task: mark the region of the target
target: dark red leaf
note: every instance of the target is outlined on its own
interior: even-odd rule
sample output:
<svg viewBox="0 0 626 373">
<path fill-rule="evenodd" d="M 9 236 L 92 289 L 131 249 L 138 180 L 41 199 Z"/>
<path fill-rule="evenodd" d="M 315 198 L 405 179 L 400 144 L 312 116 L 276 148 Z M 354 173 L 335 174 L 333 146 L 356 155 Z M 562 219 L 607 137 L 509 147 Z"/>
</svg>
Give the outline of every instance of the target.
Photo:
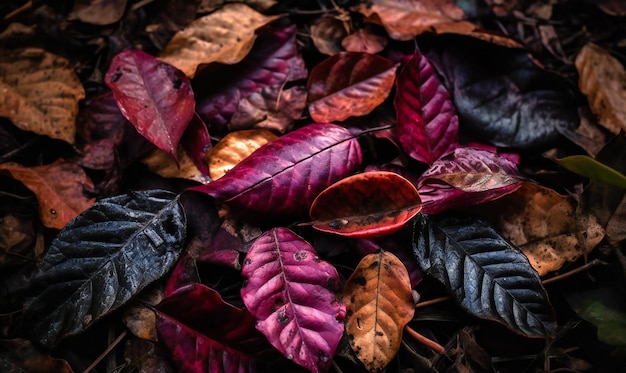
<svg viewBox="0 0 626 373">
<path fill-rule="evenodd" d="M 142 51 L 136 50 L 125 50 L 114 57 L 105 76 L 105 82 L 111 89 L 122 113 L 144 137 L 176 159 L 178 143 L 194 113 L 195 104 L 193 91 L 187 77 L 179 70 L 167 63 L 160 61 L 154 57 Z"/>
<path fill-rule="evenodd" d="M 393 86 L 397 65 L 392 61 L 380 56 L 366 53 L 341 52 L 328 58 L 313 68 L 307 83 L 309 94 L 309 112 L 314 121 L 322 122 L 342 121 L 353 116 L 360 116 L 368 114 L 383 102 L 389 94 Z"/>
<path fill-rule="evenodd" d="M 292 217 L 305 215 L 314 199 L 319 193 L 334 182 L 357 171 L 362 161 L 361 150 L 357 140 L 347 129 L 333 124 L 312 124 L 291 132 L 264 145 L 238 164 L 221 178 L 211 183 L 190 189 L 208 194 L 237 210 L 249 212 L 248 216 L 258 214 L 264 218 L 271 217 Z"/>
<path fill-rule="evenodd" d="M 204 155 L 211 147 L 211 141 L 209 133 L 205 123 L 201 119 L 195 112 L 185 131 L 181 139 L 181 143 L 187 154 L 192 160 L 197 168 L 205 175 L 209 175 L 209 170 L 207 165 L 204 161 Z"/>
<path fill-rule="evenodd" d="M 200 279 L 195 259 L 186 252 L 179 260 L 176 264 L 166 284 L 163 296 L 166 298 L 170 296 L 179 289 L 185 286 L 196 283 L 200 283 Z"/>
<path fill-rule="evenodd" d="M 420 211 L 422 206 L 420 198 L 414 185 L 406 179 L 396 173 L 383 171 L 372 171 L 350 176 L 335 183 L 320 193 L 311 206 L 310 215 L 315 229 L 344 236 L 361 238 L 382 236 L 395 232 Z"/>
<path fill-rule="evenodd" d="M 455 108 L 449 96 L 447 89 L 442 85 L 430 63 L 420 51 L 416 50 L 401 71 L 396 82 L 396 96 L 394 101 L 397 119 L 396 132 L 403 150 L 411 157 L 426 164 L 430 164 L 453 149 L 458 142 L 458 119 Z"/>
</svg>

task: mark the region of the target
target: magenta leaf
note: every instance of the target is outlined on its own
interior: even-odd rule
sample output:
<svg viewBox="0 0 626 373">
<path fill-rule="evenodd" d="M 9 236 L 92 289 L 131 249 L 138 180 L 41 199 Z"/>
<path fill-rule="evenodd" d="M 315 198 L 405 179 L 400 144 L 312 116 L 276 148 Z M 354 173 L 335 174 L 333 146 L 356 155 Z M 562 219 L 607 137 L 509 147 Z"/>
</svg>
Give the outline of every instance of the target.
<svg viewBox="0 0 626 373">
<path fill-rule="evenodd" d="M 429 214 L 439 213 L 446 210 L 464 208 L 499 198 L 518 189 L 524 179 L 514 163 L 503 157 L 489 151 L 472 148 L 456 148 L 453 153 L 434 162 L 430 168 L 426 170 L 418 180 L 418 191 L 424 204 L 423 212 Z"/>
<path fill-rule="evenodd" d="M 192 160 L 197 168 L 205 175 L 209 175 L 209 170 L 207 165 L 204 161 L 204 155 L 211 147 L 211 141 L 209 133 L 205 123 L 203 121 L 195 112 L 193 116 L 181 138 L 181 143 L 187 154 Z"/>
<path fill-rule="evenodd" d="M 105 76 L 105 82 L 111 89 L 122 113 L 142 135 L 155 145 L 177 159 L 177 146 L 186 128 L 194 113 L 195 106 L 194 95 L 188 78 L 179 70 L 167 63 L 160 61 L 154 57 L 142 51 L 136 50 L 125 50 L 114 57 Z"/>
<path fill-rule="evenodd" d="M 344 328 L 342 321 L 345 316 L 345 307 L 336 300 L 334 292 L 338 290 L 339 280 L 337 271 L 330 263 L 320 260 L 312 246 L 293 232 L 285 228 L 275 228 L 260 236 L 250 248 L 243 265 L 242 274 L 247 280 L 240 293 L 246 306 L 258 321 L 257 328 L 267 337 L 271 344 L 289 359 L 313 372 L 324 372 L 329 368 Z"/>
<path fill-rule="evenodd" d="M 333 183 L 357 171 L 362 161 L 361 149 L 355 137 L 345 128 L 332 124 L 312 124 L 293 131 L 266 144 L 239 163 L 219 179 L 211 183 L 190 189 L 212 195 L 217 201 L 226 203 L 232 208 L 249 213 L 262 214 L 263 218 L 272 217 L 289 217 L 306 216 L 313 201 L 319 193 Z"/>
<path fill-rule="evenodd" d="M 411 157 L 419 161 L 430 165 L 436 160 L 450 151 L 458 142 L 458 119 L 455 108 L 446 89 L 438 79 L 433 68 L 421 51 L 417 50 L 402 69 L 396 82 L 396 95 L 394 101 L 397 119 L 396 132 L 400 143 L 404 151 Z"/>
</svg>

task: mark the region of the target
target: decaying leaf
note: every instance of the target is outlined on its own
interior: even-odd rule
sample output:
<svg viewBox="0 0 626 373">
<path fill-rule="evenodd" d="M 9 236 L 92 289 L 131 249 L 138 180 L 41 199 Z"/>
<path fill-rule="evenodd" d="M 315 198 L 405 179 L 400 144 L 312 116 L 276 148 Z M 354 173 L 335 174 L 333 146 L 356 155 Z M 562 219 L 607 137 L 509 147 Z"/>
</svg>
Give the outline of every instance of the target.
<svg viewBox="0 0 626 373">
<path fill-rule="evenodd" d="M 346 51 L 351 52 L 360 52 L 374 54 L 381 52 L 386 46 L 388 42 L 388 38 L 372 31 L 368 28 L 363 28 L 347 36 L 342 40 L 341 44 Z"/>
<path fill-rule="evenodd" d="M 341 44 L 342 40 L 347 34 L 346 30 L 342 22 L 334 17 L 330 16 L 325 16 L 316 20 L 310 27 L 312 40 L 317 49 L 322 53 L 328 55 L 333 55 L 343 50 Z"/>
<path fill-rule="evenodd" d="M 69 20 L 77 18 L 83 22 L 84 22 L 96 25 L 108 25 L 116 22 L 120 20 L 126 10 L 127 0 L 76 0 L 74 3 L 74 7 L 68 18 Z"/>
<path fill-rule="evenodd" d="M 272 132 L 265 130 L 243 130 L 230 133 L 224 137 L 210 150 L 205 155 L 204 160 L 208 165 L 211 178 L 216 180 L 223 176 L 226 172 L 263 145 L 277 137 Z"/>
<path fill-rule="evenodd" d="M 160 346 L 154 342 L 137 338 L 132 338 L 124 345 L 124 358 L 129 367 L 135 368 L 137 371 L 147 373 L 175 373 L 175 372 L 168 358 L 164 354 Z"/>
<path fill-rule="evenodd" d="M 2 339 L 0 342 L 0 368 L 3 372 L 12 373 L 74 373 L 67 361 L 60 359 L 54 358 L 48 353 L 46 353 L 29 341 L 24 339 Z"/>
<path fill-rule="evenodd" d="M 176 33 L 161 52 L 159 58 L 175 66 L 191 78 L 195 76 L 197 70 L 200 65 L 216 62 L 231 64 L 239 62 L 248 54 L 256 38 L 255 31 L 259 28 L 279 18 L 281 16 L 266 16 L 256 11 L 244 4 L 228 4 L 220 9 L 191 23 L 184 29 Z"/>
<path fill-rule="evenodd" d="M 475 212 L 488 219 L 504 237 L 520 248 L 529 259 L 531 264 L 541 276 L 561 268 L 567 261 L 574 261 L 582 256 L 590 253 L 604 237 L 604 231 L 592 215 L 577 210 L 575 202 L 569 197 L 559 195 L 556 191 L 526 181 L 519 190 L 509 195 L 476 208 Z"/>
<path fill-rule="evenodd" d="M 94 203 L 95 198 L 86 197 L 85 192 L 94 188 L 93 184 L 81 167 L 74 163 L 59 159 L 53 163 L 43 166 L 27 167 L 11 162 L 0 164 L 0 170 L 10 171 L 12 177 L 22 182 L 36 195 L 39 205 L 39 211 L 43 224 L 50 228 L 62 229 L 68 222 L 87 209 Z"/>
<path fill-rule="evenodd" d="M 321 231 L 334 233 L 343 236 L 359 238 L 376 237 L 390 234 L 398 230 L 421 210 L 422 204 L 415 186 L 408 180 L 396 173 L 383 171 L 371 171 L 350 176 L 339 181 L 330 186 L 317 196 L 310 208 L 310 216 L 313 221 L 313 227 Z"/>
<path fill-rule="evenodd" d="M 154 307 L 163 300 L 164 294 L 162 287 L 154 286 L 146 289 L 133 301 L 126 307 L 124 308 L 121 319 L 124 324 L 133 335 L 143 339 L 156 342 L 158 340 L 157 333 L 157 319 Z"/>
<path fill-rule="evenodd" d="M 10 213 L 0 217 L 0 269 L 4 266 L 23 265 L 27 261 L 36 259 L 44 250 L 44 238 L 42 232 L 39 232 L 37 228 L 38 224 L 30 218 Z"/>
<path fill-rule="evenodd" d="M 78 112 L 78 102 L 85 97 L 85 92 L 79 79 L 70 66 L 66 59 L 36 48 L 5 50 L 0 50 L 0 91 L 2 95 L 0 102 L 0 116 L 8 118 L 20 129 L 62 140 L 73 144 L 76 130 L 75 123 Z"/>
<path fill-rule="evenodd" d="M 342 292 L 343 301 L 346 305 L 346 317 L 345 328 L 351 348 L 369 372 L 381 372 L 385 367 L 396 355 L 400 347 L 404 326 L 412 319 L 415 309 L 408 272 L 403 263 L 393 254 L 381 250 L 377 253 L 370 254 L 363 258 L 346 283 Z"/>
<path fill-rule="evenodd" d="M 183 149 L 179 144 L 177 154 L 178 164 L 173 160 L 169 154 L 159 149 L 154 149 L 140 160 L 145 164 L 151 171 L 165 178 L 179 178 L 191 180 L 203 183 L 209 182 L 211 178 L 201 172 L 192 160 Z"/>
<path fill-rule="evenodd" d="M 616 134 L 622 130 L 626 130 L 626 71 L 623 65 L 607 51 L 591 42 L 583 47 L 577 56 L 575 61 L 579 76 L 579 88 L 587 97 L 592 111 L 598 118 L 599 123 L 612 132 Z"/>
</svg>

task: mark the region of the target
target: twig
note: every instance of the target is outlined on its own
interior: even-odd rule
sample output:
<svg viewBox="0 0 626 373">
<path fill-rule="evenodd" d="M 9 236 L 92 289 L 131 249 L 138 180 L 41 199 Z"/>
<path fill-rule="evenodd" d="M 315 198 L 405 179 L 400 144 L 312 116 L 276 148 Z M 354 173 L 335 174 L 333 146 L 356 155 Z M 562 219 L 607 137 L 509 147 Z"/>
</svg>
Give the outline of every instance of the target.
<svg viewBox="0 0 626 373">
<path fill-rule="evenodd" d="M 92 370 L 117 346 L 128 333 L 128 331 L 124 330 L 108 347 L 89 367 L 85 369 L 83 373 L 88 373 Z"/>
<path fill-rule="evenodd" d="M 425 307 L 440 303 L 446 301 L 450 300 L 452 298 L 449 296 L 444 296 L 442 297 L 436 298 L 429 300 L 417 303 L 415 307 L 416 309 L 419 308 Z"/>
<path fill-rule="evenodd" d="M 595 259 L 590 262 L 580 267 L 573 270 L 542 281 L 543 285 L 547 285 L 564 279 L 568 277 L 572 276 L 588 269 L 591 267 L 599 265 L 607 265 L 609 264 L 599 259 Z"/>
<path fill-rule="evenodd" d="M 17 148 L 10 151 L 0 156 L 0 162 L 4 162 L 12 157 L 16 154 L 29 147 L 39 141 L 40 139 L 39 137 L 35 137 L 28 141 L 23 144 Z"/>
<path fill-rule="evenodd" d="M 4 20 L 6 21 L 20 14 L 21 13 L 26 11 L 32 8 L 33 4 L 33 2 L 32 1 L 28 1 L 28 2 L 9 13 L 4 16 Z"/>
<path fill-rule="evenodd" d="M 408 326 L 405 326 L 405 331 L 418 342 L 435 351 L 436 352 L 441 354 L 445 352 L 445 348 L 438 343 L 428 338 L 417 332 Z"/>
</svg>

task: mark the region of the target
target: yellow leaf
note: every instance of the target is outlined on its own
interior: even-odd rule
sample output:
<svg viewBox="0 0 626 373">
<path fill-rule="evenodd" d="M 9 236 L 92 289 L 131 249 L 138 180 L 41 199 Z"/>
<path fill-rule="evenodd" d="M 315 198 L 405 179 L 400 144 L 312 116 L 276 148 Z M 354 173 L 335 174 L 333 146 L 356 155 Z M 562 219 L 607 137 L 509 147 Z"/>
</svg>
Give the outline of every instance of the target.
<svg viewBox="0 0 626 373">
<path fill-rule="evenodd" d="M 232 132 L 227 135 L 223 138 L 212 148 L 207 152 L 204 159 L 209 168 L 209 173 L 212 179 L 216 180 L 222 177 L 226 172 L 263 145 L 278 137 L 269 131 L 260 129 L 258 130 L 244 130 Z"/>
<path fill-rule="evenodd" d="M 200 65 L 216 62 L 228 64 L 234 64 L 240 61 L 248 54 L 256 38 L 255 31 L 259 28 L 281 17 L 279 16 L 266 16 L 256 11 L 244 4 L 228 4 L 219 10 L 192 22 L 184 29 L 176 33 L 162 51 L 160 55 L 160 59 L 173 65 L 185 73 L 188 77 L 192 78 Z"/>
<path fill-rule="evenodd" d="M 408 273 L 403 263 L 394 255 L 387 252 L 382 251 L 365 256 L 348 280 L 344 288 L 342 297 L 347 309 L 345 324 L 346 331 L 351 347 L 359 359 L 370 372 L 380 372 L 394 358 L 398 351 L 402 340 L 402 332 L 405 326 L 413 317 L 415 306 L 411 292 L 411 287 Z"/>
<path fill-rule="evenodd" d="M 69 65 L 68 60 L 36 48 L 14 50 L 0 50 L 0 115 L 9 119 L 20 129 L 28 131 L 73 143 L 76 129 L 75 124 L 78 111 L 78 102 L 85 97 L 85 92 L 79 79 Z"/>
<path fill-rule="evenodd" d="M 165 178 L 181 178 L 196 181 L 204 184 L 210 182 L 210 178 L 203 174 L 197 167 L 180 145 L 179 144 L 177 151 L 179 163 L 177 164 L 168 153 L 156 148 L 141 159 L 141 162 L 145 164 L 151 171 Z"/>
</svg>

